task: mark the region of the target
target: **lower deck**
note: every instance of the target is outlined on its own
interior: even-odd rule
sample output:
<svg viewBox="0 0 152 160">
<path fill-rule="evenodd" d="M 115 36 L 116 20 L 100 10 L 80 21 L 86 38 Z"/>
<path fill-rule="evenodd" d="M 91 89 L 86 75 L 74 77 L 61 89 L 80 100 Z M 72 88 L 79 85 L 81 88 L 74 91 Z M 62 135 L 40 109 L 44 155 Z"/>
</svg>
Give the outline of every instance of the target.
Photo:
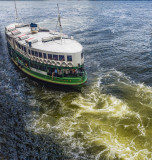
<svg viewBox="0 0 152 160">
<path fill-rule="evenodd" d="M 87 80 L 87 75 L 85 71 L 82 71 L 82 68 L 78 69 L 77 68 L 73 68 L 69 69 L 70 68 L 64 68 L 47 65 L 32 61 L 17 51 L 13 49 L 9 43 L 8 44 L 8 50 L 12 60 L 15 64 L 20 69 L 25 73 L 30 76 L 43 81 L 50 83 L 65 85 L 80 85 L 86 82 Z"/>
</svg>

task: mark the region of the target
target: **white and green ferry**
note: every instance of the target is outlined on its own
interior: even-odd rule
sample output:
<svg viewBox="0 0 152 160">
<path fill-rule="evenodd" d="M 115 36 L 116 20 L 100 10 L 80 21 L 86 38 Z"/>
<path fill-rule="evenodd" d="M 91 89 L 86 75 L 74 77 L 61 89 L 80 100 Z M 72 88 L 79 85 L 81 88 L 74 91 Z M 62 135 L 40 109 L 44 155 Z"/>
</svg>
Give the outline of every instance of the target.
<svg viewBox="0 0 152 160">
<path fill-rule="evenodd" d="M 81 85 L 87 81 L 87 75 L 84 69 L 84 60 L 83 49 L 82 45 L 72 38 L 62 33 L 61 21 L 60 20 L 60 15 L 58 15 L 58 21 L 60 32 L 40 28 L 36 23 L 27 24 L 17 23 L 12 24 L 8 25 L 5 29 L 6 38 L 8 47 L 9 54 L 12 60 L 18 68 L 28 75 L 37 79 L 50 83 L 58 84 L 63 85 Z"/>
</svg>

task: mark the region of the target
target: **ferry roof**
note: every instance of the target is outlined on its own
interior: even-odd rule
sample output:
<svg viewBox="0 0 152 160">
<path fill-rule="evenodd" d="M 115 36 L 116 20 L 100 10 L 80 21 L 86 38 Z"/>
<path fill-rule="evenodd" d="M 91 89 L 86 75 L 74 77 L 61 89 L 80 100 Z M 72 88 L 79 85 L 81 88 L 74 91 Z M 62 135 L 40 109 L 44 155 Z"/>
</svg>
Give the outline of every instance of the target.
<svg viewBox="0 0 152 160">
<path fill-rule="evenodd" d="M 40 50 L 45 52 L 62 53 L 70 54 L 74 53 L 78 53 L 82 52 L 83 47 L 82 46 L 80 43 L 73 39 L 69 38 L 64 38 L 61 40 L 56 40 L 44 42 L 42 42 L 42 38 L 54 37 L 54 35 L 49 33 L 50 32 L 42 31 L 39 32 L 34 34 L 31 33 L 31 28 L 29 26 L 26 26 L 18 28 L 15 29 L 19 31 L 22 33 L 15 35 L 11 34 L 11 32 L 7 31 L 8 35 L 10 35 L 14 38 L 16 38 L 24 34 L 26 34 L 30 37 L 28 38 L 32 38 L 32 37 L 38 40 L 39 41 L 32 44 L 32 48 Z M 25 40 L 27 39 L 21 40 L 18 39 L 17 41 L 21 44 L 26 45 L 28 45 Z M 7 30 L 12 27 L 13 27 L 14 29 L 16 24 L 11 24 L 5 28 L 7 29 Z"/>
</svg>

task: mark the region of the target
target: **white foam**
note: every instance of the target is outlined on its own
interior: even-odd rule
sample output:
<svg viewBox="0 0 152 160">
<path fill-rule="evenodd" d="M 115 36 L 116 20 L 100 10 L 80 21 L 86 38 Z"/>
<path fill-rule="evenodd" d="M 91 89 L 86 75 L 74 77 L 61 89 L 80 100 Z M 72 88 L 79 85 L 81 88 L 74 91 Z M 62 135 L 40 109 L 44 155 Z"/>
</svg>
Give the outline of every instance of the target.
<svg viewBox="0 0 152 160">
<path fill-rule="evenodd" d="M 145 137 L 147 133 L 140 113 L 133 110 L 127 102 L 111 94 L 102 93 L 102 90 L 100 82 L 103 77 L 99 77 L 95 83 L 87 88 L 82 89 L 82 93 L 74 94 L 77 97 L 70 99 L 66 99 L 66 93 L 62 96 L 58 97 L 57 101 L 61 104 L 62 117 L 58 118 L 54 124 L 48 121 L 49 113 L 51 110 L 45 112 L 45 114 L 42 114 L 40 118 L 34 120 L 32 125 L 35 132 L 43 132 L 47 129 L 47 132 L 53 132 L 57 134 L 58 140 L 64 147 L 68 154 L 75 158 L 81 158 L 81 156 L 86 154 L 86 145 L 88 149 L 93 143 L 95 147 L 102 145 L 106 148 L 97 152 L 92 159 L 101 159 L 101 156 L 105 156 L 108 159 L 121 158 L 129 160 L 139 159 L 143 159 L 145 157 L 152 157 L 151 152 L 147 149 L 141 146 L 137 146 L 137 142 L 139 137 Z M 115 71 L 110 71 L 110 73 L 103 75 L 104 77 L 111 76 L 112 73 L 115 78 L 117 83 L 113 85 L 118 85 L 120 84 L 126 86 L 126 85 L 134 91 L 137 97 L 144 98 L 148 99 L 152 92 L 151 88 L 146 86 L 143 84 L 136 84 L 126 77 L 123 73 Z M 128 130 L 134 129 L 137 133 L 136 137 L 128 136 L 124 137 L 122 133 L 122 136 L 119 131 L 120 127 L 124 133 Z M 123 123 L 124 120 L 133 119 L 131 118 L 135 118 L 135 123 L 127 124 Z M 75 109 L 68 106 L 73 105 L 79 106 Z M 148 127 L 150 123 L 150 118 L 146 126 Z M 48 99 L 47 94 L 44 99 Z M 67 115 L 67 112 L 72 113 Z M 119 77 L 117 81 L 117 76 Z"/>
</svg>

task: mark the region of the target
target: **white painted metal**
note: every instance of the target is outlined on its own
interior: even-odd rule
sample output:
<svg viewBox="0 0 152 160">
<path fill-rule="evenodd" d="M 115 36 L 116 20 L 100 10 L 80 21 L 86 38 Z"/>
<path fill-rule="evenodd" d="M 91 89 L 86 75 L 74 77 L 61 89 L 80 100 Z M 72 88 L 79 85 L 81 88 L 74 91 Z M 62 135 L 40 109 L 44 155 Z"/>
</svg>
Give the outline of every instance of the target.
<svg viewBox="0 0 152 160">
<path fill-rule="evenodd" d="M 31 50 L 39 52 L 46 53 L 46 54 L 48 58 L 48 54 L 57 55 L 64 55 L 65 59 L 64 62 L 65 62 L 64 66 L 69 63 L 73 63 L 71 64 L 75 67 L 79 66 L 77 65 L 82 65 L 84 62 L 84 58 L 81 58 L 81 55 L 83 48 L 81 44 L 75 40 L 70 38 L 69 39 L 67 35 L 62 34 L 62 43 L 61 40 L 57 40 L 53 37 L 61 35 L 59 34 L 61 33 L 51 31 L 49 32 L 44 32 L 42 31 L 35 34 L 32 34 L 28 25 L 24 25 L 23 27 L 17 28 L 18 32 L 17 33 L 19 34 L 12 34 L 12 31 L 16 31 L 14 29 L 16 24 L 15 22 L 15 24 L 11 24 L 7 26 L 5 30 L 7 35 L 13 40 L 14 40 L 24 47 L 26 47 L 26 50 L 30 49 Z M 28 39 L 19 39 L 18 37 L 23 35 L 24 34 L 28 35 Z M 45 37 L 49 37 L 53 39 L 52 41 L 43 42 L 42 39 L 47 38 Z M 67 60 L 67 56 L 72 56 L 72 62 L 68 62 Z M 29 44 L 25 42 L 33 41 L 34 42 L 30 48 L 29 45 Z M 51 63 L 55 65 L 56 65 L 56 62 L 58 61 L 52 60 L 51 59 Z M 47 59 L 42 62 L 47 63 Z M 52 61 L 53 61 L 55 62 L 52 63 Z M 9 41 L 11 41 L 10 39 Z M 62 66 L 62 63 L 61 64 Z"/>
</svg>

